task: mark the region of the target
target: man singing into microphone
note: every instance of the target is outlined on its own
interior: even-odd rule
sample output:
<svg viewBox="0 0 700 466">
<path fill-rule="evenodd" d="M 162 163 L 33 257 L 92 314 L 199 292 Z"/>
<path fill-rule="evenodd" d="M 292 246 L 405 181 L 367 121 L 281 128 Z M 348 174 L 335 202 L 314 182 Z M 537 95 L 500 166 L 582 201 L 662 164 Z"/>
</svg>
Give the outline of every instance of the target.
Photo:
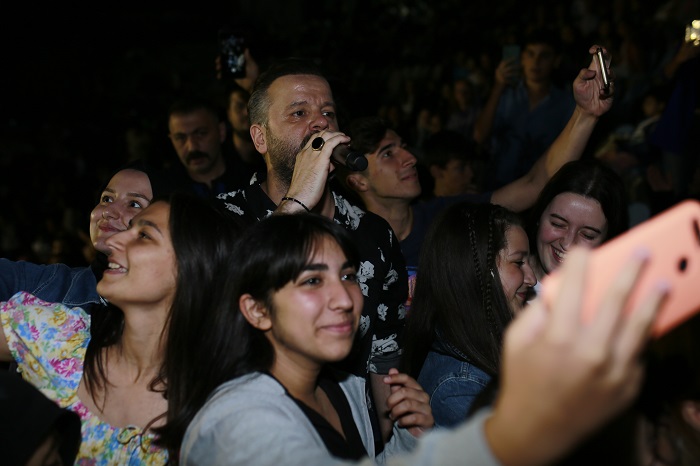
<svg viewBox="0 0 700 466">
<path fill-rule="evenodd" d="M 251 135 L 256 148 L 264 157 L 267 169 L 265 182 L 255 182 L 241 190 L 218 195 L 230 212 L 255 222 L 273 213 L 300 213 L 311 212 L 331 218 L 351 232 L 360 251 L 361 263 L 358 278 L 364 298 L 364 305 L 358 338 L 350 355 L 340 366 L 347 371 L 366 378 L 371 389 L 374 406 L 384 439 L 391 433 L 391 423 L 387 416 L 386 399 L 390 393 L 390 387 L 382 382 L 383 374 L 398 366 L 405 315 L 404 303 L 408 294 L 406 269 L 397 238 L 385 220 L 352 204 L 329 187 L 329 175 L 334 169 L 331 159 L 335 147 L 350 143 L 350 138 L 339 131 L 334 100 L 328 81 L 315 65 L 299 60 L 285 60 L 274 64 L 258 78 L 248 103 Z M 344 161 L 346 149 L 336 150 L 336 161 Z M 280 241 L 284 241 L 284 232 L 280 232 Z M 381 443 L 382 439 L 377 435 L 376 442 Z"/>
</svg>

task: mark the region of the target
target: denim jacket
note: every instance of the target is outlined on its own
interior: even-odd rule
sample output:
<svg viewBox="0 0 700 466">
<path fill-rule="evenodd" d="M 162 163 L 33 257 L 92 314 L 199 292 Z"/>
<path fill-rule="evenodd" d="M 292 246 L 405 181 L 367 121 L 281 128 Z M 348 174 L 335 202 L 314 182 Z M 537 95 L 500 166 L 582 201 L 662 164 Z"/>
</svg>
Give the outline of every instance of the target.
<svg viewBox="0 0 700 466">
<path fill-rule="evenodd" d="M 90 267 L 81 267 L 71 268 L 64 264 L 40 265 L 22 261 L 16 262 L 5 259 L 0 259 L 0 303 L 9 300 L 14 294 L 20 291 L 26 291 L 45 301 L 61 303 L 67 306 L 88 308 L 103 301 L 96 290 L 96 278 Z"/>
<path fill-rule="evenodd" d="M 424 363 L 418 378 L 418 382 L 430 396 L 430 402 L 436 426 L 441 427 L 452 427 L 464 421 L 470 408 L 476 397 L 492 378 L 485 372 L 476 366 L 466 361 L 459 351 L 447 342 L 436 338 L 433 343 Z"/>
</svg>

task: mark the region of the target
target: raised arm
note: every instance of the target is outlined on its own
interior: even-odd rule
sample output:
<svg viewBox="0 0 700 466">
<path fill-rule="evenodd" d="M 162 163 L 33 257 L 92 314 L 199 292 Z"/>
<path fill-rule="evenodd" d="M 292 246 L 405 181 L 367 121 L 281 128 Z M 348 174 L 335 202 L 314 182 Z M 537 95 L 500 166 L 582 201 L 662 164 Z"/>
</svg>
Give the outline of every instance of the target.
<svg viewBox="0 0 700 466">
<path fill-rule="evenodd" d="M 603 89 L 603 85 L 595 55 L 598 45 L 593 45 L 589 50 L 591 62 L 588 68 L 581 70 L 573 84 L 573 89 L 576 106 L 571 117 L 566 126 L 547 151 L 533 166 L 527 174 L 511 183 L 495 191 L 492 196 L 491 202 L 508 208 L 517 212 L 524 210 L 532 206 L 540 192 L 549 179 L 566 163 L 580 158 L 600 117 L 610 109 L 613 102 L 614 82 L 611 83 L 610 92 L 606 94 Z M 610 57 L 605 50 L 606 65 L 609 69 Z M 613 76 L 611 70 L 608 75 Z"/>
<path fill-rule="evenodd" d="M 473 136 L 475 141 L 480 144 L 486 144 L 491 136 L 496 113 L 501 96 L 508 86 L 518 75 L 520 68 L 516 58 L 502 60 L 495 71 L 494 82 L 490 94 L 475 123 Z"/>
</svg>

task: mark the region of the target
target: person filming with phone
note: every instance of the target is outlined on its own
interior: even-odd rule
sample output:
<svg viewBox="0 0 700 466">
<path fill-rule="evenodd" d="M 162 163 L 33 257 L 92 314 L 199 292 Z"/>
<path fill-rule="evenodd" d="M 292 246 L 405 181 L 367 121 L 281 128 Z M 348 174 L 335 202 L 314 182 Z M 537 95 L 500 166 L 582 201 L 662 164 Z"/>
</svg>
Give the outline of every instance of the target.
<svg viewBox="0 0 700 466">
<path fill-rule="evenodd" d="M 560 62 L 557 36 L 549 30 L 536 30 L 525 39 L 521 54 L 515 49 L 504 47 L 504 57 L 497 67 L 491 92 L 474 126 L 474 140 L 485 147 L 490 156 L 490 179 L 486 180 L 487 189 L 497 189 L 525 175 L 563 129 L 573 111 L 575 104 L 569 92 L 555 85 L 554 74 Z"/>
</svg>

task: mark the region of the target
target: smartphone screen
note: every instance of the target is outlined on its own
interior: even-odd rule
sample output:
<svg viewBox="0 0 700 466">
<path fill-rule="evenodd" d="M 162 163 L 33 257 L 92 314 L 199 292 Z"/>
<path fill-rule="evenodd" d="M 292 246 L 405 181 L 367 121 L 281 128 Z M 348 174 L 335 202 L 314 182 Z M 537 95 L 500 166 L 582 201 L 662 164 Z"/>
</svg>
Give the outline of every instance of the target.
<svg viewBox="0 0 700 466">
<path fill-rule="evenodd" d="M 221 60 L 222 77 L 225 79 L 237 79 L 245 77 L 246 73 L 245 68 L 245 56 L 244 54 L 246 46 L 244 38 L 233 31 L 228 29 L 222 29 L 218 31 L 219 49 Z"/>
<path fill-rule="evenodd" d="M 515 45 L 511 44 L 512 45 L 507 45 L 503 46 L 502 55 L 502 60 L 507 60 L 515 58 L 519 62 L 521 49 L 519 45 Z"/>
</svg>

